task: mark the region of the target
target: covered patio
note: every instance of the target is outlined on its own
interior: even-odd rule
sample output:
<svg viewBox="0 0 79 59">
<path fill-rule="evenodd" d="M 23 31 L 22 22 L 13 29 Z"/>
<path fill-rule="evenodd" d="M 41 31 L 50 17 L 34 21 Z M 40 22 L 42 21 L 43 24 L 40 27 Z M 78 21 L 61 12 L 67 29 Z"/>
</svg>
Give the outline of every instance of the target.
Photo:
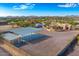
<svg viewBox="0 0 79 59">
<path fill-rule="evenodd" d="M 18 28 L 10 30 L 9 30 L 6 32 L 5 32 L 2 34 L 4 39 L 8 40 L 9 41 L 15 45 L 15 46 L 19 47 L 25 44 L 30 41 L 37 40 L 41 38 L 47 37 L 45 36 L 47 35 L 40 34 L 40 31 L 44 30 L 42 28 L 38 28 L 28 27 L 20 27 L 22 28 Z"/>
</svg>

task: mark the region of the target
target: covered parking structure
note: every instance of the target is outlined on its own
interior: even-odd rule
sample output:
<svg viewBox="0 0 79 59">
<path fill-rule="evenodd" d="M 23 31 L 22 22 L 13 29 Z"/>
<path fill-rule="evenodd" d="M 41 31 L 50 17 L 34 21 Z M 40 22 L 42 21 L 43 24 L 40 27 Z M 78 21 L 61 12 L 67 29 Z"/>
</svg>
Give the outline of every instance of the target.
<svg viewBox="0 0 79 59">
<path fill-rule="evenodd" d="M 22 28 L 18 28 L 10 30 L 9 30 L 6 32 L 2 34 L 4 39 L 8 40 L 9 41 L 15 45 L 15 46 L 19 47 L 24 44 L 28 42 L 28 41 L 37 40 L 46 36 L 47 35 L 40 34 L 39 32 L 43 30 L 43 28 L 39 28 L 27 27 L 20 27 Z"/>
</svg>

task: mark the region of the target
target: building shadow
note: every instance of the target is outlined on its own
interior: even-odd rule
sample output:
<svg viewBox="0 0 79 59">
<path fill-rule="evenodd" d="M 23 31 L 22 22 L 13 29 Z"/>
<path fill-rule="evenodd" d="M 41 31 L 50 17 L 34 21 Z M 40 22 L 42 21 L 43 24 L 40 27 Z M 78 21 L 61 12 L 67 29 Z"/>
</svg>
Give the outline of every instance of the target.
<svg viewBox="0 0 79 59">
<path fill-rule="evenodd" d="M 75 47 L 77 44 L 77 38 L 75 37 L 64 49 L 56 56 L 66 56 L 73 52 Z"/>
<path fill-rule="evenodd" d="M 50 36 L 44 35 L 43 34 L 38 34 L 38 35 L 36 34 L 35 35 L 29 36 L 28 37 L 23 37 L 22 40 L 19 41 L 16 41 L 16 40 L 14 42 L 13 45 L 15 45 L 16 47 L 20 47 L 25 45 L 28 45 L 28 44 L 36 44 L 36 43 L 42 42 L 42 41 L 46 40 L 51 37 Z M 37 36 L 36 36 L 37 35 Z"/>
<path fill-rule="evenodd" d="M 29 41 L 29 43 L 34 44 L 41 42 L 45 40 L 46 40 L 52 36 L 49 36 L 41 34 L 43 36 L 41 37 L 40 38 Z"/>
</svg>

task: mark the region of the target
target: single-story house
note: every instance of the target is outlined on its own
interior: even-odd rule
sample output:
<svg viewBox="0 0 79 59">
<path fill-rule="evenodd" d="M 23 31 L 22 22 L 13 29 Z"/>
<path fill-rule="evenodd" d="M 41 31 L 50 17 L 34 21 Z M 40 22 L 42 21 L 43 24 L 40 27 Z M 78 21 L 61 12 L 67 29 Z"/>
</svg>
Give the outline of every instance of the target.
<svg viewBox="0 0 79 59">
<path fill-rule="evenodd" d="M 0 23 L 0 32 L 5 31 L 12 28 L 13 27 L 9 24 L 7 23 L 9 22 L 3 22 L 5 21 L 1 22 Z"/>
<path fill-rule="evenodd" d="M 8 22 L 0 22 L 0 26 L 3 25 L 8 25 Z"/>
<path fill-rule="evenodd" d="M 36 23 L 35 26 L 37 28 L 41 28 L 45 25 L 41 23 L 40 23 Z"/>
</svg>

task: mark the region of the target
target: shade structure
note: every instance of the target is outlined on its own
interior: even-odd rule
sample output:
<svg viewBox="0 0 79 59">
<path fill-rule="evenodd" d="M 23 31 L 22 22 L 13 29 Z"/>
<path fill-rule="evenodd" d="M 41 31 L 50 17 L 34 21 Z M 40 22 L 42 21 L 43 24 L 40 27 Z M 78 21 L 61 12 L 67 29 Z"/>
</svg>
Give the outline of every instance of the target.
<svg viewBox="0 0 79 59">
<path fill-rule="evenodd" d="M 25 38 L 26 39 L 26 38 L 30 40 L 30 38 L 34 37 L 34 36 L 38 36 L 36 35 L 36 32 L 39 32 L 40 31 L 43 30 L 42 28 L 33 28 L 33 27 L 21 27 L 21 28 L 16 28 L 16 29 L 8 30 L 7 32 L 2 34 L 4 39 L 6 39 L 12 41 L 12 40 L 16 40 L 19 37 L 23 38 L 23 37 L 27 37 Z M 28 38 L 29 37 L 29 38 Z"/>
<path fill-rule="evenodd" d="M 21 35 L 22 37 L 35 33 L 40 31 L 44 29 L 40 28 L 37 28 L 29 27 L 20 27 L 22 28 L 18 28 L 10 30 L 9 31 L 14 33 L 18 35 Z"/>
<path fill-rule="evenodd" d="M 1 35 L 3 36 L 3 38 L 10 41 L 15 40 L 17 37 L 18 36 L 11 33 L 5 33 Z"/>
<path fill-rule="evenodd" d="M 33 41 L 37 40 L 41 40 L 39 39 L 43 38 L 47 36 L 39 33 L 36 33 L 43 30 L 43 28 L 39 28 L 27 27 L 22 27 L 20 28 L 13 29 L 11 30 L 6 31 L 8 32 L 3 33 L 3 39 L 4 37 L 7 41 L 8 40 L 17 47 L 18 47 L 22 46 L 28 42 L 32 41 L 35 40 Z"/>
</svg>

